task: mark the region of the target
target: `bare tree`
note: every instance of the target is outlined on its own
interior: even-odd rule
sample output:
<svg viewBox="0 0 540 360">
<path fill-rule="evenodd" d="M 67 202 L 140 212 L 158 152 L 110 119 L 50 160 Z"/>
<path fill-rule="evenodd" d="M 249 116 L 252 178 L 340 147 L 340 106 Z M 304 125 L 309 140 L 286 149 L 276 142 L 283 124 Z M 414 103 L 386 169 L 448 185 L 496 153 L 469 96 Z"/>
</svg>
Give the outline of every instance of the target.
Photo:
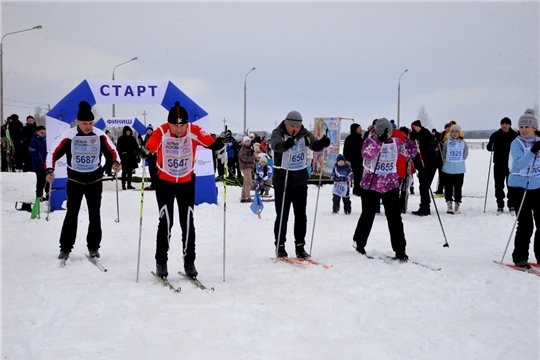
<svg viewBox="0 0 540 360">
<path fill-rule="evenodd" d="M 34 117 L 36 126 L 45 126 L 46 124 L 46 116 L 41 107 L 37 106 L 34 111 Z"/>
<path fill-rule="evenodd" d="M 427 112 L 424 105 L 422 104 L 419 110 L 417 115 L 417 119 L 421 121 L 423 127 L 430 129 L 431 127 L 431 121 Z"/>
</svg>

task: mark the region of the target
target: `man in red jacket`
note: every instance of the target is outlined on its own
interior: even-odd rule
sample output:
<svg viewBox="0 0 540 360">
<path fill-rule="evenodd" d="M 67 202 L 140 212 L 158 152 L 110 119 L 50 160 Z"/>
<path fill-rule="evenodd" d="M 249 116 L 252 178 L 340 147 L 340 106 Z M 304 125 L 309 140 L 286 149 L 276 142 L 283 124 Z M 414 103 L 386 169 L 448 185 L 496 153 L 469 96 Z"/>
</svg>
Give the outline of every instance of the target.
<svg viewBox="0 0 540 360">
<path fill-rule="evenodd" d="M 169 244 L 174 215 L 174 201 L 177 200 L 182 236 L 184 267 L 186 275 L 192 278 L 196 278 L 198 274 L 194 264 L 195 258 L 195 230 L 193 217 L 195 194 L 195 179 L 194 168 L 197 145 L 202 145 L 212 150 L 220 150 L 231 138 L 231 131 L 223 132 L 217 139 L 204 131 L 199 125 L 188 122 L 188 114 L 186 109 L 177 101 L 169 111 L 168 122 L 156 128 L 145 146 L 151 154 L 156 154 L 157 177 L 155 187 L 156 195 L 159 211 L 159 220 L 156 244 L 156 274 L 165 279 L 168 275 L 167 267 Z"/>
</svg>

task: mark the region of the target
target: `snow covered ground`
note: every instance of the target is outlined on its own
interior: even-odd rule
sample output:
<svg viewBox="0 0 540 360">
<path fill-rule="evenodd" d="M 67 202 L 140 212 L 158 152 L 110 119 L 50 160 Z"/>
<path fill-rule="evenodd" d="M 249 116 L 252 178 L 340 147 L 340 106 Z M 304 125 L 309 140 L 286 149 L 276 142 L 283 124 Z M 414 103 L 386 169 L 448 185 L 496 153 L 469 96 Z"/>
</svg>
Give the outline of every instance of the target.
<svg viewBox="0 0 540 360">
<path fill-rule="evenodd" d="M 220 206 L 204 204 L 195 208 L 199 280 L 216 291 L 201 291 L 175 273 L 182 269 L 179 227 L 176 217 L 169 256 L 169 280 L 183 290 L 175 294 L 157 282 L 149 272 L 155 269 L 154 254 L 158 215 L 154 193 L 145 192 L 139 283 L 136 282 L 139 235 L 140 191 L 120 191 L 120 222 L 116 224 L 116 200 L 114 182 L 105 182 L 102 206 L 102 262 L 109 271 L 103 273 L 85 259 L 88 218 L 84 201 L 79 218 L 79 236 L 66 269 L 58 267 L 58 239 L 65 212 L 57 211 L 50 214 L 50 220 L 30 220 L 30 213 L 15 211 L 15 201 L 30 201 L 34 195 L 34 173 L 2 174 L 2 359 L 11 359 L 397 359 L 537 359 L 539 355 L 539 277 L 493 264 L 502 256 L 515 219 L 508 214 L 497 216 L 491 179 L 486 212 L 483 212 L 489 156 L 486 150 L 472 150 L 468 159 L 464 190 L 464 198 L 461 215 L 446 215 L 444 199 L 436 200 L 450 247 L 446 249 L 439 221 L 432 207 L 432 216 L 419 218 L 408 213 L 403 216 L 408 247 L 407 252 L 412 260 L 443 268 L 436 272 L 413 264 L 388 264 L 378 259 L 370 260 L 356 253 L 352 246 L 352 237 L 360 212 L 360 198 L 353 197 L 353 215 L 331 214 L 331 186 L 322 186 L 320 193 L 312 256 L 321 262 L 335 265 L 330 269 L 312 265 L 303 268 L 270 260 L 274 252 L 272 231 L 275 214 L 272 203 L 267 203 L 260 220 L 240 199 L 240 187 L 227 187 L 225 282 L 223 273 L 224 221 L 222 184 L 218 183 Z M 392 255 L 386 220 L 382 215 L 377 217 L 366 249 L 368 253 Z M 307 250 L 310 242 L 318 187 L 309 186 Z M 408 211 L 418 209 L 419 195 L 412 195 Z M 504 260 L 511 261 L 512 242 Z M 293 253 L 291 234 L 286 249 Z"/>
</svg>

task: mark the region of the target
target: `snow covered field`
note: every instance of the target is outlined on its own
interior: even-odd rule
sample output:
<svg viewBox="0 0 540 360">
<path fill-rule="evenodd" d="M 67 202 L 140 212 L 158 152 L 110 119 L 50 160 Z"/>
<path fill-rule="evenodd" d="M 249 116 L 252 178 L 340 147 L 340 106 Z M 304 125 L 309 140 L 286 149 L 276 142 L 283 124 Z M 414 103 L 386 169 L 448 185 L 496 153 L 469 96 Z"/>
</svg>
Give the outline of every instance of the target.
<svg viewBox="0 0 540 360">
<path fill-rule="evenodd" d="M 331 214 L 331 186 L 321 187 L 312 255 L 316 260 L 334 266 L 328 269 L 313 265 L 301 267 L 269 260 L 274 254 L 272 229 L 275 216 L 273 203 L 266 203 L 260 221 L 247 204 L 239 203 L 240 187 L 227 187 L 226 246 L 226 274 L 223 282 L 223 185 L 218 183 L 220 206 L 204 204 L 195 208 L 199 280 L 216 291 L 201 291 L 175 273 L 182 269 L 180 237 L 177 214 L 169 254 L 169 280 L 183 290 L 175 294 L 157 282 L 149 272 L 155 269 L 154 254 L 158 215 L 154 193 L 145 192 L 139 283 L 136 282 L 139 225 L 140 191 L 120 191 L 120 222 L 116 224 L 116 200 L 114 182 L 105 182 L 102 205 L 102 262 L 109 271 L 103 273 L 85 259 L 88 218 L 84 201 L 79 218 L 79 236 L 66 269 L 58 268 L 58 239 L 65 211 L 50 213 L 50 220 L 30 220 L 30 213 L 15 211 L 15 201 L 28 201 L 34 198 L 34 173 L 2 174 L 2 359 L 13 359 L 393 359 L 539 359 L 539 277 L 493 264 L 502 256 L 515 219 L 507 213 L 497 218 L 492 179 L 485 213 L 483 212 L 489 156 L 486 150 L 472 150 L 467 161 L 464 190 L 464 197 L 461 216 L 445 214 L 444 198 L 436 200 L 450 248 L 443 248 L 444 238 L 433 206 L 432 216 L 420 218 L 407 213 L 403 217 L 407 242 L 407 252 L 412 260 L 443 268 L 436 272 L 413 264 L 391 264 L 361 256 L 352 247 L 352 235 L 360 213 L 360 198 L 353 197 L 353 215 Z M 392 254 L 385 216 L 377 216 L 366 250 L 368 254 Z M 310 243 L 318 187 L 309 186 L 307 250 Z M 409 211 L 418 209 L 419 195 L 412 195 L 409 201 Z M 290 234 L 286 249 L 293 254 L 293 242 Z M 513 237 L 505 261 L 511 262 Z"/>
</svg>

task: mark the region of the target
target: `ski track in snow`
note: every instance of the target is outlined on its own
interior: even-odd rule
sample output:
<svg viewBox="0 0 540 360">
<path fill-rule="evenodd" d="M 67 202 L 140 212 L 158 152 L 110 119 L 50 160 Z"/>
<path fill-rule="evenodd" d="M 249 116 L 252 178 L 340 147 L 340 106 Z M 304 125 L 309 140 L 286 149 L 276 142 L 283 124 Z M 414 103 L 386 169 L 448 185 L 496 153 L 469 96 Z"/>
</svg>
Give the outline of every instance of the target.
<svg viewBox="0 0 540 360">
<path fill-rule="evenodd" d="M 15 211 L 14 201 L 29 201 L 34 196 L 34 173 L 2 173 L 2 261 L 3 359 L 276 359 L 292 356 L 297 359 L 533 359 L 539 356 L 539 281 L 537 277 L 493 264 L 493 260 L 500 260 L 515 219 L 507 213 L 497 217 L 492 178 L 490 182 L 486 213 L 482 212 L 485 198 L 464 198 L 460 215 L 447 215 L 444 199 L 436 199 L 450 248 L 443 248 L 444 240 L 433 205 L 432 216 L 419 218 L 409 213 L 419 207 L 418 183 L 415 179 L 416 194 L 409 197 L 409 212 L 403 216 L 408 252 L 411 260 L 443 268 L 436 272 L 411 264 L 390 264 L 358 255 L 352 247 L 352 236 L 361 211 L 360 197 L 353 197 L 352 215 L 332 215 L 331 186 L 321 187 L 312 253 L 315 260 L 335 266 L 329 269 L 314 265 L 299 267 L 269 260 L 274 254 L 273 240 L 274 204 L 266 203 L 260 221 L 245 204 L 239 203 L 240 187 L 227 187 L 226 282 L 223 281 L 223 188 L 218 182 L 220 206 L 203 204 L 195 208 L 195 224 L 197 236 L 197 266 L 200 282 L 216 291 L 202 291 L 175 273 L 182 269 L 180 233 L 176 209 L 169 254 L 169 281 L 183 291 L 175 293 L 158 283 L 149 272 L 155 269 L 154 254 L 158 215 L 154 192 L 145 192 L 139 283 L 136 282 L 140 195 L 139 191 L 120 191 L 120 222 L 116 223 L 115 182 L 105 181 L 102 204 L 102 263 L 109 271 L 103 274 L 85 258 L 88 217 L 84 200 L 80 212 L 77 242 L 65 269 L 58 267 L 58 240 L 65 212 L 55 210 L 45 222 L 46 207 L 42 204 L 42 219 L 30 220 L 30 213 Z M 470 150 L 463 195 L 484 196 L 490 154 L 484 150 Z M 377 216 L 366 249 L 370 255 L 392 255 L 385 214 Z M 309 186 L 307 248 L 310 248 L 317 188 Z M 287 245 L 288 254 L 294 254 L 291 214 Z M 513 237 L 504 261 L 511 262 Z M 530 260 L 535 261 L 531 246 Z"/>
</svg>

